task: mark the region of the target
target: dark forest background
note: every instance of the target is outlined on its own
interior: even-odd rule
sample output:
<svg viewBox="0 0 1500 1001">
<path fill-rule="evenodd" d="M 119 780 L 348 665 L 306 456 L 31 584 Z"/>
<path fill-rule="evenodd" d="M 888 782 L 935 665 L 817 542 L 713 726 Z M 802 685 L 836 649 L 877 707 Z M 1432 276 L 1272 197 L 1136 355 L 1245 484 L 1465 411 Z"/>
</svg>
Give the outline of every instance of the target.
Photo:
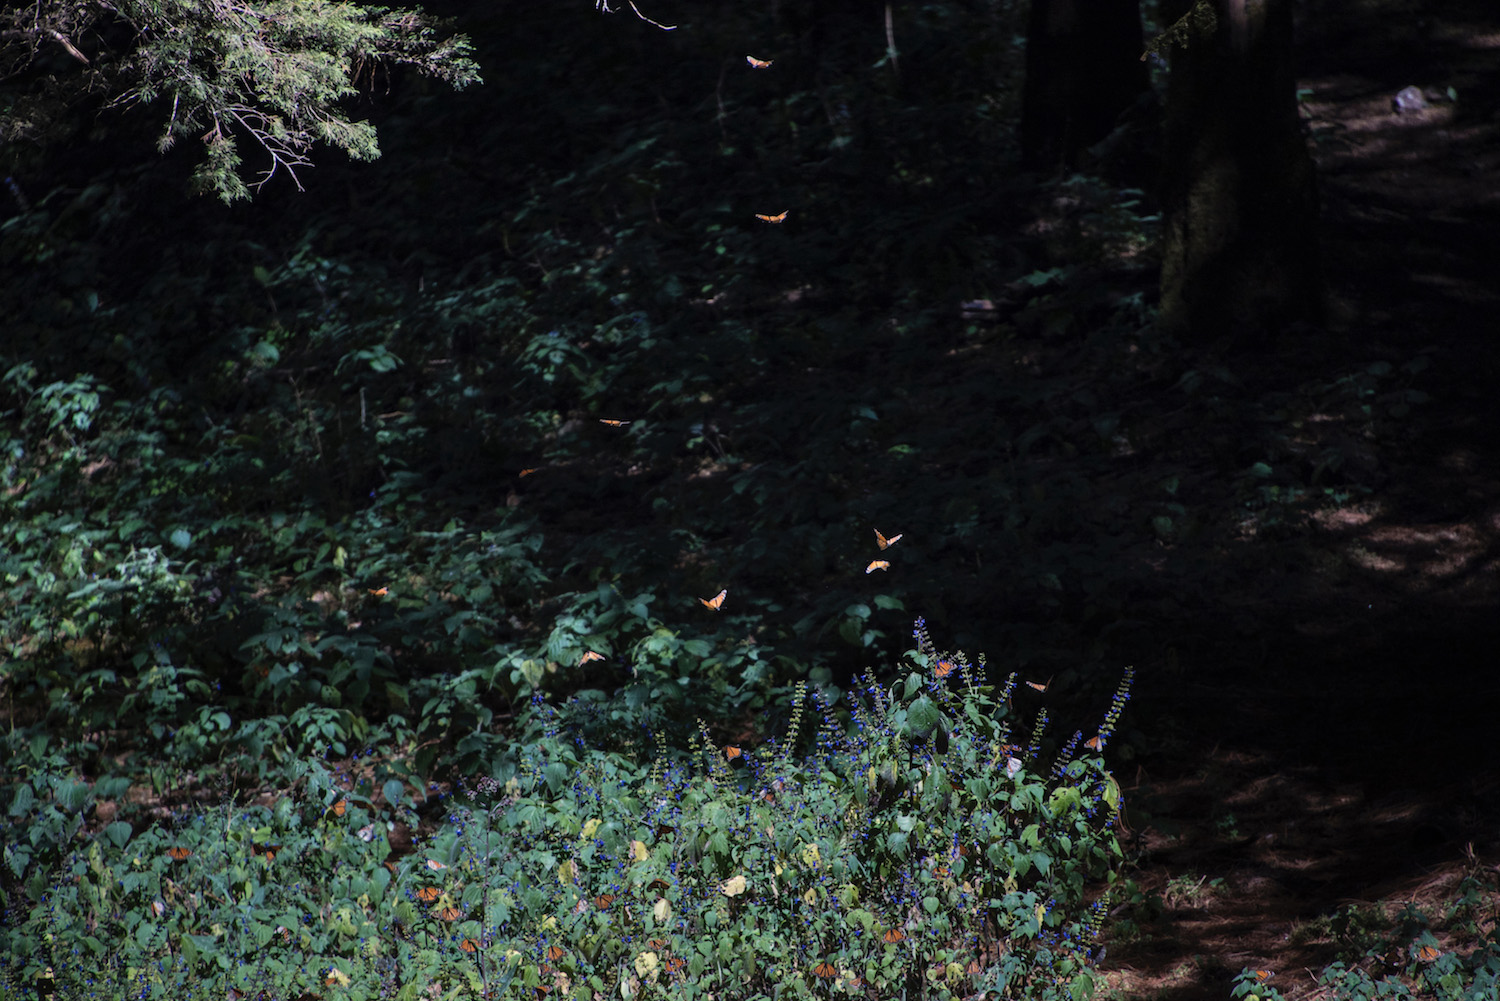
<svg viewBox="0 0 1500 1001">
<path fill-rule="evenodd" d="M 1088 833 L 1041 850 L 1063 870 L 1090 837 L 1116 838 L 1034 917 L 1033 942 L 1071 915 L 1104 944 L 1013 964 L 1033 901 L 979 922 L 966 950 L 886 967 L 821 937 L 785 990 L 872 996 L 1082 996 L 1308 996 L 1327 962 L 1345 961 L 1324 989 L 1349 998 L 1390 974 L 1415 996 L 1482 997 L 1493 988 L 1496 649 L 1495 202 L 1500 23 L 1485 4 L 1077 0 L 433 4 L 369 42 L 319 32 L 320 6 L 261 4 L 227 30 L 221 5 L 12 5 L 0 37 L 0 269 L 0 802 L 6 806 L 1 984 L 91 996 L 66 970 L 96 946 L 121 957 L 108 989 L 238 997 L 411 996 L 427 981 L 455 996 L 687 991 L 710 975 L 675 938 L 651 964 L 567 938 L 535 910 L 511 928 L 481 884 L 380 916 L 368 901 L 442 856 L 457 871 L 476 818 L 517 831 L 532 789 L 583 802 L 546 820 L 576 836 L 614 788 L 632 788 L 635 822 L 682 768 L 820 823 L 850 815 L 839 782 L 805 764 L 802 806 L 786 803 L 791 760 L 868 726 L 924 760 L 907 780 L 872 763 L 868 811 L 930 795 L 932 754 L 1064 786 L 1088 757 Z M 360 934 L 297 942 L 285 902 L 240 914 L 251 950 L 208 930 L 204 900 L 274 894 L 270 863 L 330 851 L 369 883 L 352 889 L 315 866 L 297 872 L 324 895 L 307 928 L 365 906 Z M 313 146 L 181 108 L 234 77 L 217 59 L 250 38 L 272 53 L 243 75 L 287 122 L 327 107 Z M 266 872 L 194 895 L 172 865 L 233 844 Z M 327 51 L 348 93 L 297 76 L 276 49 Z M 421 945 L 421 905 L 468 922 Z M 558 881 L 560 842 L 514 849 Z M 774 996 L 773 986 L 738 971 L 717 996 Z M 712 811 L 686 857 L 716 857 Z M 591 897 L 598 912 L 641 887 L 625 879 Z M 361 941 L 400 942 L 361 973 Z M 986 730 L 961 702 L 1018 728 Z M 133 883 L 148 842 L 160 861 Z"/>
</svg>

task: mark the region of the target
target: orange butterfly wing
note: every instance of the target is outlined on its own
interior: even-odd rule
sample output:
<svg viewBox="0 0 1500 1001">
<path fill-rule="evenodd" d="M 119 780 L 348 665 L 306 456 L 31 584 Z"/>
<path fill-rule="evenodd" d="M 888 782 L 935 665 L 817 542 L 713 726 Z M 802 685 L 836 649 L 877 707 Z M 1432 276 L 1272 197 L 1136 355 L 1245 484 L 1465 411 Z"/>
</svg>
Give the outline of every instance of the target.
<svg viewBox="0 0 1500 1001">
<path fill-rule="evenodd" d="M 756 218 L 768 223 L 777 224 L 784 222 L 788 214 L 788 209 L 776 215 L 771 215 L 755 213 Z"/>
<path fill-rule="evenodd" d="M 825 979 L 832 979 L 838 976 L 837 968 L 827 962 L 823 962 L 814 967 L 814 972 L 817 977 Z"/>
<path fill-rule="evenodd" d="M 1085 741 L 1085 746 L 1096 751 L 1102 751 L 1105 742 L 1102 734 Z"/>
<path fill-rule="evenodd" d="M 774 60 L 761 60 L 747 54 L 746 58 L 749 65 L 754 68 L 759 69 L 763 69 L 771 66 Z"/>
<path fill-rule="evenodd" d="M 697 599 L 704 605 L 712 610 L 716 611 L 720 610 L 727 596 L 727 588 L 719 592 L 713 599 Z"/>
<path fill-rule="evenodd" d="M 939 660 L 936 665 L 935 670 L 935 675 L 940 678 L 945 677 L 955 669 L 955 665 L 953 661 L 947 660 Z"/>
<path fill-rule="evenodd" d="M 890 566 L 889 561 L 883 560 L 875 560 L 866 566 L 865 572 L 868 574 L 876 570 L 888 570 Z"/>
<path fill-rule="evenodd" d="M 1029 681 L 1025 682 L 1027 686 L 1039 692 L 1046 692 L 1051 684 L 1052 678 L 1049 678 L 1048 682 L 1044 683 L 1038 683 Z"/>
<path fill-rule="evenodd" d="M 446 864 L 434 859 L 428 859 L 425 863 L 428 870 L 437 871 L 449 868 Z"/>
<path fill-rule="evenodd" d="M 884 536 L 876 529 L 874 533 L 876 537 L 876 541 L 879 549 L 883 550 L 899 541 L 903 537 L 902 533 L 888 538 Z"/>
<path fill-rule="evenodd" d="M 579 665 L 580 667 L 592 661 L 602 661 L 606 658 L 601 654 L 594 651 L 588 651 L 580 657 Z"/>
<path fill-rule="evenodd" d="M 613 427 L 622 427 L 627 426 L 633 422 L 627 420 L 605 419 L 600 419 L 600 423 Z"/>
<path fill-rule="evenodd" d="M 890 944 L 896 943 L 905 940 L 907 936 L 903 929 L 897 928 L 892 928 L 885 933 L 883 937 L 884 942 Z"/>
<path fill-rule="evenodd" d="M 174 846 L 167 850 L 167 855 L 172 859 L 176 861 L 180 861 L 189 857 L 193 854 L 191 850 L 183 847 Z"/>
</svg>

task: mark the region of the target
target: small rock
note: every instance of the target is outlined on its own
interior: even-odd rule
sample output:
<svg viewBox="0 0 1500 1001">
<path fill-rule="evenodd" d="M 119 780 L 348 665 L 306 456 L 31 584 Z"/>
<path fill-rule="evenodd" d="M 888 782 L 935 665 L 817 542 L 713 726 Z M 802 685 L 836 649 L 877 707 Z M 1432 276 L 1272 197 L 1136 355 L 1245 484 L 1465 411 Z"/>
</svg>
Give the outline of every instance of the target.
<svg viewBox="0 0 1500 1001">
<path fill-rule="evenodd" d="M 1392 101 L 1395 111 L 1399 114 L 1423 110 L 1430 106 L 1421 89 L 1415 86 L 1408 86 L 1399 91 Z"/>
</svg>

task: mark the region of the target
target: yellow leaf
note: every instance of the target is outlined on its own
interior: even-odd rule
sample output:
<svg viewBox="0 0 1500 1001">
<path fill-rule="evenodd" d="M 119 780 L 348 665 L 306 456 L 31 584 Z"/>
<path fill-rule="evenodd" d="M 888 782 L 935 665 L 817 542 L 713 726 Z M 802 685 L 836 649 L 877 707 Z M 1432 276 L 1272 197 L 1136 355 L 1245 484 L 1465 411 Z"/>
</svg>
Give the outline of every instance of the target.
<svg viewBox="0 0 1500 1001">
<path fill-rule="evenodd" d="M 580 834 L 580 838 L 584 840 L 591 840 L 601 825 L 601 821 L 597 818 L 592 818 L 585 823 Z"/>
<path fill-rule="evenodd" d="M 577 882 L 577 868 L 572 860 L 564 861 L 559 867 L 558 874 L 559 882 L 565 885 Z"/>
<path fill-rule="evenodd" d="M 632 841 L 631 844 L 633 858 L 638 862 L 643 862 L 649 860 L 649 853 L 647 848 L 642 841 L 637 839 Z"/>
<path fill-rule="evenodd" d="M 738 875 L 723 882 L 720 889 L 723 894 L 730 897 L 737 896 L 745 892 L 747 885 L 747 881 L 745 875 Z"/>
<path fill-rule="evenodd" d="M 669 901 L 664 898 L 659 898 L 653 906 L 652 911 L 653 916 L 658 924 L 665 925 L 671 917 L 672 909 Z"/>
<path fill-rule="evenodd" d="M 643 979 L 654 979 L 659 970 L 660 963 L 657 953 L 648 951 L 640 954 L 635 958 L 634 965 L 637 974 Z"/>
<path fill-rule="evenodd" d="M 811 868 L 817 868 L 820 863 L 820 854 L 819 849 L 816 843 L 808 843 L 803 846 L 801 853 L 803 864 Z"/>
</svg>

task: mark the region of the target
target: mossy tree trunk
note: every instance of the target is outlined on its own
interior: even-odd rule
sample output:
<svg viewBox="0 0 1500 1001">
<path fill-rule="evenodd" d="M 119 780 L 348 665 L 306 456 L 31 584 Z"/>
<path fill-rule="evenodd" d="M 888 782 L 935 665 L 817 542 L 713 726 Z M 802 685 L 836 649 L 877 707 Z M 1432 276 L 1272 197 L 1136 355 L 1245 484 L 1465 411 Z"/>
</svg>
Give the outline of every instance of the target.
<svg viewBox="0 0 1500 1001">
<path fill-rule="evenodd" d="M 1148 68 L 1139 58 L 1143 43 L 1138 0 L 1032 0 L 1028 24 L 1020 136 L 1024 166 L 1039 170 L 1072 169 L 1079 164 L 1085 151 L 1110 133 L 1121 114 L 1149 88 Z"/>
<path fill-rule="evenodd" d="M 1198 340 L 1263 339 L 1298 321 L 1316 322 L 1321 319 L 1322 285 L 1317 244 L 1318 203 L 1315 171 L 1299 121 L 1293 67 L 1291 0 L 1209 0 L 1217 20 L 1214 30 L 1172 48 L 1166 104 L 1165 171 L 1162 183 L 1163 263 L 1161 282 L 1161 322 L 1169 331 Z M 1174 20 L 1187 12 L 1192 0 L 1167 0 L 1162 13 Z"/>
</svg>

